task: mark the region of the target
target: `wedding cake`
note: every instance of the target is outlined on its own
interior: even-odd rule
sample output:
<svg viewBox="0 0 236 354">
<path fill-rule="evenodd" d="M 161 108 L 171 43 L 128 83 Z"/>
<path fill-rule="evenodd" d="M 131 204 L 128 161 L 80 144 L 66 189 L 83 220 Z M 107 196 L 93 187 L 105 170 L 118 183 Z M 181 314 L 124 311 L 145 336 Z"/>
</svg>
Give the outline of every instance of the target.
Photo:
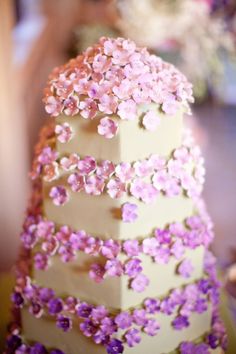
<svg viewBox="0 0 236 354">
<path fill-rule="evenodd" d="M 216 277 L 214 256 L 207 250 L 213 239 L 213 227 L 201 196 L 204 179 L 204 161 L 199 148 L 194 143 L 190 132 L 183 128 L 183 115 L 190 112 L 189 104 L 193 101 L 191 84 L 174 66 L 151 54 L 144 48 L 138 48 L 131 40 L 102 38 L 98 43 L 64 65 L 54 70 L 49 79 L 44 98 L 46 111 L 54 118 L 52 123 L 43 128 L 36 150 L 31 176 L 33 180 L 33 192 L 21 235 L 22 245 L 21 257 L 16 267 L 16 285 L 12 295 L 14 321 L 9 330 L 6 353 L 103 354 L 214 353 L 223 353 L 226 345 L 226 335 L 218 314 L 219 283 Z"/>
</svg>

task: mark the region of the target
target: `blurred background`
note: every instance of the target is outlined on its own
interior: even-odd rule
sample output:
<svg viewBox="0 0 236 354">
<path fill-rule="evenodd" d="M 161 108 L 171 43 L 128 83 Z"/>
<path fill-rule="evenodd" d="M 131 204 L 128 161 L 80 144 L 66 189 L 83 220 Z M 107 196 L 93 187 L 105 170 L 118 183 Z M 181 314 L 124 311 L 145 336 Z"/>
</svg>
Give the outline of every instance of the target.
<svg viewBox="0 0 236 354">
<path fill-rule="evenodd" d="M 148 47 L 150 51 L 173 63 L 186 74 L 189 80 L 193 82 L 196 101 L 193 107 L 193 116 L 187 119 L 187 124 L 191 125 L 196 139 L 203 150 L 206 161 L 207 174 L 204 194 L 211 215 L 215 224 L 216 237 L 213 247 L 218 261 L 226 291 L 225 305 L 229 314 L 227 320 L 232 329 L 236 320 L 236 0 L 0 0 L 0 169 L 0 236 L 1 240 L 0 255 L 0 284 L 1 290 L 0 315 L 1 335 L 9 314 L 2 309 L 7 307 L 7 301 L 12 282 L 9 272 L 17 256 L 20 229 L 30 190 L 28 175 L 33 153 L 33 147 L 37 140 L 39 129 L 47 119 L 42 102 L 42 92 L 49 74 L 54 67 L 75 56 L 104 35 L 113 37 L 122 36 L 135 40 L 139 45 Z"/>
</svg>

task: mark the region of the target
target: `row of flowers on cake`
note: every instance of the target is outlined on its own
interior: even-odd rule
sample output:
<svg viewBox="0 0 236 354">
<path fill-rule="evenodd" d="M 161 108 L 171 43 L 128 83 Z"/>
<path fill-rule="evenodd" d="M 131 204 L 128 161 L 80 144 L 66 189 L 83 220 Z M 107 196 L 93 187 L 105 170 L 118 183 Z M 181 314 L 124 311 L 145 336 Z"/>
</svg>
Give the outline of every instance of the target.
<svg viewBox="0 0 236 354">
<path fill-rule="evenodd" d="M 58 153 L 48 146 L 42 149 L 41 153 L 36 158 L 32 174 L 33 179 L 42 174 L 45 181 L 50 182 L 61 177 L 60 168 L 63 172 L 68 173 L 72 171 L 67 178 L 67 183 L 73 192 L 78 192 L 83 191 L 92 195 L 99 195 L 105 191 L 112 198 L 121 198 L 127 193 L 140 200 L 146 203 L 153 203 L 160 192 L 170 197 L 178 195 L 184 191 L 190 198 L 201 193 L 205 175 L 204 162 L 198 147 L 188 148 L 184 146 L 175 150 L 172 156 L 169 160 L 157 155 L 151 155 L 150 158 L 132 163 L 127 163 L 123 162 L 116 165 L 108 160 L 104 160 L 98 163 L 92 156 L 87 156 L 81 159 L 76 153 L 72 154 L 68 157 L 64 157 L 57 161 Z M 62 205 L 68 201 L 69 195 L 63 184 L 51 188 L 50 195 L 56 205 Z"/>
<path fill-rule="evenodd" d="M 225 351 L 227 347 L 227 340 L 225 334 L 220 333 L 216 335 L 214 331 L 214 327 L 218 326 L 222 326 L 221 322 L 214 322 L 212 331 L 203 338 L 203 342 L 197 343 L 188 341 L 182 342 L 177 350 L 179 354 L 193 354 L 191 353 L 211 354 L 212 349 L 216 349 L 220 346 Z M 42 344 L 38 342 L 33 344 L 26 344 L 20 334 L 20 330 L 17 328 L 8 336 L 6 350 L 3 354 L 70 354 L 58 349 L 53 349 L 49 350 Z M 124 350 L 122 342 L 117 339 L 113 339 L 106 345 L 107 353 L 110 354 L 119 354 Z"/>
<path fill-rule="evenodd" d="M 35 248 L 38 250 L 34 256 L 34 265 L 37 269 L 46 270 L 50 264 L 50 258 L 55 255 L 59 255 L 63 262 L 67 262 L 75 260 L 78 255 L 78 251 L 83 252 L 89 256 L 100 257 L 99 262 L 91 263 L 89 273 L 90 278 L 99 283 L 108 277 L 121 276 L 126 275 L 130 280 L 130 287 L 137 292 L 142 292 L 149 284 L 149 279 L 143 274 L 142 255 L 148 255 L 156 264 L 167 264 L 172 257 L 178 260 L 182 259 L 187 249 L 194 249 L 200 246 L 208 247 L 214 236 L 212 229 L 211 221 L 204 221 L 197 215 L 186 218 L 185 223 L 173 223 L 162 229 L 156 228 L 152 236 L 141 239 L 130 239 L 119 241 L 113 239 L 103 240 L 101 238 L 92 236 L 82 230 L 78 231 L 74 231 L 67 226 L 62 226 L 57 232 L 55 223 L 44 218 L 40 215 L 36 216 L 28 216 L 25 221 L 24 229 L 21 235 L 21 240 L 25 248 L 30 249 Z M 177 274 L 186 278 L 190 277 L 194 269 L 190 259 L 183 259 L 177 267 Z"/>
<path fill-rule="evenodd" d="M 175 331 L 179 331 L 189 327 L 191 314 L 196 313 L 200 314 L 207 311 L 209 301 L 215 305 L 219 303 L 219 283 L 210 277 L 203 278 L 195 283 L 187 285 L 181 288 L 172 290 L 167 296 L 161 299 L 157 298 L 146 298 L 140 307 L 134 308 L 116 313 L 109 312 L 107 308 L 101 305 L 97 306 L 79 300 L 73 297 L 61 298 L 55 295 L 53 289 L 40 287 L 34 284 L 29 277 L 26 277 L 24 287 L 16 285 L 15 291 L 12 295 L 12 300 L 15 306 L 19 308 L 26 306 L 31 314 L 38 318 L 44 314 L 55 319 L 57 327 L 66 332 L 70 331 L 79 319 L 79 327 L 81 331 L 86 337 L 90 337 L 97 344 L 101 344 L 106 345 L 113 340 L 119 340 L 120 344 L 125 343 L 131 347 L 137 345 L 141 340 L 141 331 L 150 336 L 154 336 L 158 334 L 160 327 L 158 320 L 158 313 L 163 314 L 168 316 L 172 315 L 171 325 Z"/>
<path fill-rule="evenodd" d="M 69 116 L 73 116 L 80 113 L 83 118 L 88 119 L 94 119 L 99 113 L 112 114 L 117 114 L 120 119 L 135 120 L 137 116 L 138 105 L 143 104 L 149 104 L 153 102 L 159 105 L 161 110 L 165 113 L 171 115 L 175 114 L 181 106 L 188 106 L 188 102 L 193 102 L 192 91 L 192 85 L 188 83 L 186 77 L 176 69 L 173 65 L 163 62 L 161 59 L 149 54 L 147 50 L 137 48 L 134 42 L 128 41 L 123 39 L 117 40 L 113 40 L 107 39 L 104 43 L 100 42 L 93 51 L 90 49 L 82 55 L 70 61 L 62 67 L 56 69 L 50 79 L 46 89 L 44 99 L 46 111 L 53 116 L 57 116 L 62 113 Z"/>
</svg>

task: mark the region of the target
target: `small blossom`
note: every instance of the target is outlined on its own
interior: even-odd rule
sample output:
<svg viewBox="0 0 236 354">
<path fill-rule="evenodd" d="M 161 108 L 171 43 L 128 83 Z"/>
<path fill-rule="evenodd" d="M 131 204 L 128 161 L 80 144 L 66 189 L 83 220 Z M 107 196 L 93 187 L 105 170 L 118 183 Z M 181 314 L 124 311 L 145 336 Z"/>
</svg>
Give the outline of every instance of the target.
<svg viewBox="0 0 236 354">
<path fill-rule="evenodd" d="M 64 157 L 60 160 L 60 164 L 63 170 L 67 171 L 75 169 L 77 166 L 79 161 L 79 157 L 78 155 L 74 153 L 69 156 L 69 159 L 68 157 Z"/>
<path fill-rule="evenodd" d="M 162 105 L 162 109 L 165 113 L 169 115 L 173 115 L 176 114 L 176 113 L 179 108 L 179 103 L 176 101 L 172 99 L 173 100 L 168 100 L 163 103 Z"/>
<path fill-rule="evenodd" d="M 52 298 L 48 303 L 48 310 L 49 314 L 54 315 L 59 314 L 63 309 L 63 303 L 61 299 L 57 298 Z"/>
<path fill-rule="evenodd" d="M 100 111 L 106 114 L 111 114 L 115 112 L 117 108 L 118 104 L 118 98 L 112 95 L 105 94 L 100 98 L 100 102 L 98 105 Z"/>
<path fill-rule="evenodd" d="M 129 256 L 138 256 L 140 251 L 140 248 L 138 240 L 126 240 L 123 244 L 123 249 L 125 253 Z"/>
<path fill-rule="evenodd" d="M 56 323 L 57 327 L 61 329 L 65 332 L 69 332 L 67 331 L 71 330 L 72 326 L 72 320 L 68 317 L 63 315 L 59 315 L 57 318 L 57 322 Z"/>
<path fill-rule="evenodd" d="M 121 249 L 121 247 L 118 242 L 113 240 L 114 239 L 109 239 L 111 240 L 105 240 L 101 248 L 101 252 L 103 256 L 109 259 L 112 259 L 117 257 Z"/>
<path fill-rule="evenodd" d="M 156 238 L 152 237 L 153 238 L 147 238 L 143 240 L 142 245 L 142 249 L 144 254 L 147 254 L 153 257 L 156 255 L 157 250 L 159 246 L 159 244 Z"/>
<path fill-rule="evenodd" d="M 85 318 L 85 319 L 89 317 L 91 313 L 93 308 L 92 307 L 92 306 L 84 302 L 82 303 L 80 303 L 76 305 L 76 310 L 77 316 L 79 316 L 81 318 Z"/>
<path fill-rule="evenodd" d="M 149 284 L 149 279 L 143 274 L 139 274 L 132 280 L 131 284 L 131 288 L 135 291 L 139 293 L 144 291 Z"/>
<path fill-rule="evenodd" d="M 108 315 L 108 311 L 105 306 L 101 306 L 103 305 L 99 306 L 98 306 L 92 309 L 91 315 L 91 319 L 92 318 L 94 323 L 98 324 Z"/>
<path fill-rule="evenodd" d="M 61 112 L 63 107 L 61 102 L 60 99 L 53 96 L 50 96 L 46 98 L 46 103 L 45 108 L 46 112 L 52 116 L 58 116 Z"/>
<path fill-rule="evenodd" d="M 47 354 L 47 350 L 46 349 L 42 344 L 38 343 L 34 344 L 32 347 L 31 345 L 30 352 L 28 353 L 33 354 Z"/>
<path fill-rule="evenodd" d="M 147 312 L 151 314 L 155 314 L 155 313 L 159 312 L 160 308 L 160 300 L 153 299 L 151 298 L 147 298 L 144 302 L 144 306 Z"/>
<path fill-rule="evenodd" d="M 81 175 L 87 175 L 95 171 L 96 167 L 96 162 L 94 158 L 90 156 L 87 156 L 83 159 L 79 160 L 77 165 L 78 167 L 78 169 Z"/>
<path fill-rule="evenodd" d="M 185 251 L 185 249 L 181 240 L 179 239 L 177 239 L 173 244 L 171 247 L 171 253 L 178 259 L 180 259 L 183 255 Z"/>
<path fill-rule="evenodd" d="M 116 175 L 122 182 L 126 182 L 131 180 L 133 178 L 134 174 L 134 169 L 131 165 L 130 163 L 123 162 L 116 166 L 115 171 Z"/>
<path fill-rule="evenodd" d="M 118 124 L 113 120 L 107 117 L 105 117 L 101 119 L 97 129 L 99 134 L 104 136 L 105 138 L 110 139 L 114 137 L 117 133 L 118 128 Z"/>
<path fill-rule="evenodd" d="M 59 142 L 64 143 L 65 143 L 71 140 L 72 135 L 72 131 L 69 124 L 65 122 L 66 123 L 64 123 L 60 125 L 56 125 L 55 130 L 56 135 L 57 133 L 57 138 Z"/>
<path fill-rule="evenodd" d="M 24 303 L 24 298 L 23 298 L 21 293 L 18 292 L 14 292 L 11 297 L 12 302 L 13 302 L 16 307 L 22 307 Z"/>
<path fill-rule="evenodd" d="M 121 276 L 123 273 L 123 266 L 121 262 L 117 259 L 110 259 L 112 260 L 108 260 L 105 265 L 106 274 L 112 277 L 117 276 Z"/>
<path fill-rule="evenodd" d="M 144 116 L 142 122 L 145 128 L 150 131 L 155 131 L 157 127 L 160 123 L 160 119 L 155 111 L 148 111 Z"/>
<path fill-rule="evenodd" d="M 103 192 L 105 185 L 104 179 L 100 177 L 95 175 L 90 175 L 92 176 L 88 176 L 85 180 L 85 189 L 86 193 L 93 195 L 99 195 Z"/>
<path fill-rule="evenodd" d="M 94 280 L 96 283 L 100 283 L 102 282 L 104 278 L 105 270 L 103 266 L 99 264 L 92 264 L 90 269 L 89 274 L 90 278 Z"/>
<path fill-rule="evenodd" d="M 111 178 L 107 185 L 107 191 L 111 198 L 121 198 L 124 194 L 126 191 L 126 187 L 125 183 L 121 182 L 122 181 L 118 178 Z"/>
<path fill-rule="evenodd" d="M 133 166 L 135 170 L 136 175 L 140 177 L 145 177 L 151 174 L 152 170 L 152 166 L 149 160 L 142 160 L 144 161 L 139 161 L 135 162 Z"/>
<path fill-rule="evenodd" d="M 106 349 L 108 354 L 118 354 L 123 353 L 124 349 L 123 345 L 121 341 L 117 339 L 113 339 L 107 344 Z"/>
<path fill-rule="evenodd" d="M 134 258 L 130 260 L 125 264 L 125 274 L 126 274 L 130 277 L 135 277 L 140 273 L 141 273 L 143 269 L 141 265 L 141 260 L 136 258 Z"/>
<path fill-rule="evenodd" d="M 144 332 L 148 334 L 150 336 L 155 336 L 158 332 L 160 328 L 160 326 L 158 322 L 154 319 L 149 319 L 147 323 L 144 328 Z"/>
<path fill-rule="evenodd" d="M 190 324 L 188 318 L 185 316 L 179 316 L 175 318 L 172 322 L 172 326 L 177 330 L 181 330 L 189 326 Z"/>
<path fill-rule="evenodd" d="M 122 312 L 115 317 L 115 322 L 120 329 L 126 329 L 130 327 L 132 323 L 132 316 L 127 312 Z"/>
<path fill-rule="evenodd" d="M 84 322 L 83 321 L 80 325 L 80 328 L 82 332 L 86 337 L 90 337 L 95 334 L 97 329 L 96 327 L 90 319 L 85 319 Z"/>
<path fill-rule="evenodd" d="M 81 116 L 86 119 L 92 119 L 96 116 L 97 112 L 97 105 L 95 101 L 93 99 L 89 98 L 85 98 L 85 100 L 80 102 L 79 107 L 81 110 Z"/>
<path fill-rule="evenodd" d="M 92 65 L 95 72 L 102 73 L 106 71 L 110 68 L 111 64 L 111 59 L 107 58 L 107 56 L 106 55 L 98 54 L 94 57 L 93 63 Z"/>
<path fill-rule="evenodd" d="M 48 265 L 48 256 L 44 254 L 38 252 L 38 253 L 35 254 L 34 259 L 34 264 L 36 269 L 43 270 L 47 269 Z"/>
<path fill-rule="evenodd" d="M 79 192 L 84 189 L 85 181 L 84 182 L 84 177 L 78 174 L 78 173 L 74 173 L 70 175 L 67 180 L 68 183 L 71 187 L 72 191 L 77 192 Z"/>
<path fill-rule="evenodd" d="M 167 184 L 169 180 L 169 176 L 165 170 L 160 170 L 162 171 L 159 171 L 154 174 L 152 179 L 154 187 L 158 190 L 160 191 L 166 189 Z"/>
<path fill-rule="evenodd" d="M 68 192 L 67 191 L 65 187 L 61 186 L 55 186 L 51 188 L 49 195 L 52 199 L 54 204 L 57 206 L 59 206 L 63 205 L 68 202 L 69 198 Z"/>
<path fill-rule="evenodd" d="M 169 262 L 170 256 L 170 251 L 169 247 L 167 247 L 161 246 L 163 247 L 159 247 L 156 252 L 155 257 L 154 259 L 156 263 L 161 264 L 167 264 Z"/>
<path fill-rule="evenodd" d="M 141 339 L 140 331 L 138 330 L 139 329 L 133 328 L 129 330 L 125 333 L 125 338 L 127 343 L 129 347 L 134 347 L 136 345 L 140 343 Z"/>
<path fill-rule="evenodd" d="M 185 278 L 189 278 L 191 276 L 194 269 L 192 264 L 190 260 L 188 259 L 184 259 L 186 260 L 183 260 L 180 264 L 177 269 L 178 274 L 179 274 Z"/>
<path fill-rule="evenodd" d="M 128 120 L 135 120 L 137 115 L 137 110 L 135 102 L 131 99 L 124 101 L 120 103 L 118 107 L 118 111 L 117 113 L 120 117 L 121 119 Z"/>
<path fill-rule="evenodd" d="M 43 148 L 41 152 L 40 153 L 37 158 L 38 162 L 42 164 L 43 165 L 47 165 L 52 163 L 57 159 L 58 155 L 58 153 L 47 146 L 48 147 Z"/>
<path fill-rule="evenodd" d="M 59 173 L 58 164 L 57 162 L 52 162 L 52 163 L 45 165 L 43 171 L 43 179 L 48 182 L 50 182 L 58 178 L 59 177 Z"/>
<path fill-rule="evenodd" d="M 73 116 L 77 114 L 78 114 L 79 110 L 79 101 L 78 96 L 71 96 L 67 98 L 66 98 L 64 102 L 64 113 L 68 116 Z"/>
<path fill-rule="evenodd" d="M 144 326 L 146 325 L 148 321 L 147 316 L 147 311 L 143 309 L 135 309 L 133 312 L 133 319 L 134 323 L 138 325 L 139 326 Z"/>
<path fill-rule="evenodd" d="M 133 222 L 137 219 L 138 215 L 137 214 L 137 209 L 138 209 L 137 205 L 129 203 L 124 203 L 122 207 L 122 217 L 123 221 L 128 223 Z"/>
<path fill-rule="evenodd" d="M 96 172 L 97 176 L 101 177 L 102 178 L 106 179 L 112 175 L 113 174 L 115 170 L 115 166 L 114 165 L 111 161 L 107 160 L 104 160 L 98 164 L 97 167 Z"/>
</svg>

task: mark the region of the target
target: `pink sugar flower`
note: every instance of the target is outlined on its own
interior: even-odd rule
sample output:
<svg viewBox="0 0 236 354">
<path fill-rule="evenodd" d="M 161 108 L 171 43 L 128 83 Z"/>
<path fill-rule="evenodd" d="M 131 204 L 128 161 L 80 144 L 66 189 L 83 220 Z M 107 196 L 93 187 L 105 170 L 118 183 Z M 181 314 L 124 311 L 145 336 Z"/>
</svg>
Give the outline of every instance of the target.
<svg viewBox="0 0 236 354">
<path fill-rule="evenodd" d="M 162 109 L 166 114 L 171 115 L 175 115 L 177 112 L 179 108 L 179 103 L 173 99 L 169 100 L 166 100 L 162 105 Z"/>
<path fill-rule="evenodd" d="M 121 198 L 124 194 L 126 191 L 126 187 L 125 183 L 121 182 L 119 178 L 111 178 L 107 185 L 107 191 L 111 198 Z"/>
<path fill-rule="evenodd" d="M 166 171 L 167 170 L 160 170 L 154 174 L 152 179 L 154 187 L 158 190 L 160 191 L 165 189 L 169 180 L 169 176 Z"/>
<path fill-rule="evenodd" d="M 92 99 L 96 99 L 100 98 L 100 97 L 102 94 L 101 90 L 101 86 L 98 83 L 94 82 L 90 81 L 92 82 L 89 82 L 88 87 L 88 96 Z"/>
<path fill-rule="evenodd" d="M 94 280 L 96 283 L 100 283 L 102 282 L 104 278 L 105 270 L 103 266 L 99 264 L 94 263 L 93 265 L 92 263 L 89 273 L 90 278 Z"/>
<path fill-rule="evenodd" d="M 104 45 L 104 53 L 109 56 L 112 56 L 113 52 L 117 49 L 117 44 L 115 40 L 109 39 L 105 41 L 103 45 Z"/>
<path fill-rule="evenodd" d="M 144 309 L 135 309 L 133 312 L 133 322 L 139 326 L 143 326 L 142 327 L 147 324 L 148 321 L 147 316 L 147 311 Z"/>
<path fill-rule="evenodd" d="M 146 184 L 142 179 L 138 178 L 131 183 L 130 190 L 131 195 L 138 199 L 142 198 L 144 192 L 146 187 Z"/>
<path fill-rule="evenodd" d="M 108 275 L 112 277 L 117 276 L 121 276 L 123 273 L 123 266 L 120 260 L 119 260 L 115 258 L 114 259 L 108 260 L 105 265 L 106 275 Z"/>
<path fill-rule="evenodd" d="M 159 245 L 159 243 L 155 237 L 151 237 L 143 240 L 142 245 L 142 249 L 143 253 L 149 255 L 153 257 L 156 255 Z"/>
<path fill-rule="evenodd" d="M 132 96 L 134 100 L 137 104 L 142 104 L 144 103 L 149 104 L 151 101 L 149 97 L 147 92 L 144 90 L 143 90 L 139 87 L 138 87 L 134 89 L 132 93 Z"/>
<path fill-rule="evenodd" d="M 80 102 L 79 107 L 81 110 L 81 116 L 86 119 L 92 119 L 96 116 L 98 108 L 96 103 L 93 99 L 89 98 L 85 98 L 85 100 Z"/>
<path fill-rule="evenodd" d="M 131 80 L 125 79 L 118 85 L 120 86 L 114 86 L 113 89 L 114 94 L 121 100 L 124 100 L 130 98 L 134 87 L 134 83 Z"/>
<path fill-rule="evenodd" d="M 98 73 L 103 73 L 107 71 L 111 66 L 111 59 L 106 56 L 107 55 L 97 54 L 94 58 L 93 63 L 92 65 L 95 72 Z"/>
<path fill-rule="evenodd" d="M 100 101 L 98 105 L 99 111 L 100 111 L 106 114 L 110 114 L 115 113 L 118 105 L 118 98 L 113 95 L 103 94 L 103 96 L 101 96 Z"/>
<path fill-rule="evenodd" d="M 65 99 L 69 97 L 73 92 L 73 86 L 71 80 L 68 79 L 64 74 L 60 74 L 60 75 L 57 81 L 53 83 L 53 85 L 56 90 L 57 95 L 61 97 L 59 98 Z"/>
<path fill-rule="evenodd" d="M 165 187 L 165 192 L 168 197 L 172 197 L 175 196 L 180 195 L 181 191 L 181 188 L 177 179 L 173 178 L 169 179 Z"/>
<path fill-rule="evenodd" d="M 121 247 L 118 242 L 113 240 L 114 239 L 110 239 L 105 241 L 104 242 L 101 248 L 101 252 L 103 256 L 109 259 L 112 259 L 117 257 L 121 250 Z"/>
<path fill-rule="evenodd" d="M 167 264 L 169 262 L 170 256 L 170 252 L 169 247 L 167 247 L 161 246 L 163 247 L 159 247 L 156 252 L 155 258 L 154 258 L 156 263 L 161 264 Z"/>
<path fill-rule="evenodd" d="M 140 177 L 145 177 L 151 174 L 152 172 L 152 166 L 149 160 L 141 160 L 143 161 L 139 161 L 135 162 L 133 166 L 135 170 L 136 175 Z"/>
<path fill-rule="evenodd" d="M 47 165 L 53 162 L 57 159 L 58 155 L 59 154 L 50 147 L 48 146 L 44 148 L 43 148 L 40 154 L 39 154 L 37 159 L 39 163 L 41 163 L 43 165 Z"/>
<path fill-rule="evenodd" d="M 78 173 L 74 173 L 70 175 L 67 180 L 68 183 L 71 187 L 72 191 L 77 192 L 79 192 L 84 189 L 85 182 L 84 181 L 84 177 L 78 174 Z"/>
<path fill-rule="evenodd" d="M 35 268 L 40 270 L 44 270 L 48 268 L 48 262 L 49 260 L 47 255 L 39 252 L 35 254 L 34 259 Z"/>
<path fill-rule="evenodd" d="M 56 135 L 57 133 L 57 138 L 59 142 L 64 143 L 65 143 L 71 140 L 72 134 L 72 130 L 69 125 L 69 124 L 65 122 L 66 123 L 64 123 L 60 125 L 56 125 L 55 130 Z"/>
<path fill-rule="evenodd" d="M 59 173 L 58 164 L 57 162 L 52 162 L 52 163 L 45 165 L 43 171 L 43 179 L 48 182 L 50 182 L 58 178 L 59 177 Z"/>
<path fill-rule="evenodd" d="M 185 253 L 185 249 L 181 240 L 179 239 L 177 239 L 173 244 L 171 248 L 171 253 L 176 257 L 174 258 L 180 259 L 183 255 Z"/>
<path fill-rule="evenodd" d="M 151 204 L 155 202 L 159 192 L 158 191 L 152 184 L 149 184 L 147 183 L 144 190 L 143 191 L 141 196 L 141 200 L 145 203 L 147 204 Z"/>
<path fill-rule="evenodd" d="M 111 161 L 107 160 L 102 160 L 97 166 L 96 172 L 97 176 L 101 177 L 105 179 L 106 179 L 111 176 L 114 172 L 115 171 L 115 167 L 113 163 Z"/>
<path fill-rule="evenodd" d="M 140 259 L 136 258 L 132 258 L 127 262 L 125 263 L 125 267 L 124 271 L 126 275 L 133 278 L 137 276 L 138 274 L 142 272 L 143 268 L 142 265 L 142 261 Z"/>
<path fill-rule="evenodd" d="M 99 195 L 103 192 L 105 185 L 104 179 L 100 177 L 95 175 L 91 175 L 91 176 L 86 177 L 85 182 L 85 189 L 86 193 L 93 195 Z"/>
<path fill-rule="evenodd" d="M 189 278 L 192 274 L 194 269 L 192 264 L 190 260 L 188 259 L 184 259 L 186 260 L 183 260 L 180 264 L 177 269 L 178 274 L 179 274 L 185 278 Z"/>
<path fill-rule="evenodd" d="M 97 128 L 99 134 L 103 136 L 108 139 L 110 139 L 114 137 L 117 133 L 118 129 L 118 123 L 113 120 L 107 117 L 105 117 L 100 120 L 100 123 Z"/>
<path fill-rule="evenodd" d="M 175 156 L 173 157 L 182 163 L 185 164 L 190 160 L 190 156 L 187 148 L 186 147 L 182 147 L 180 148 L 179 148 L 175 150 L 173 155 Z"/>
<path fill-rule="evenodd" d="M 113 64 L 122 66 L 127 64 L 129 61 L 129 55 L 128 51 L 120 49 L 117 49 L 113 51 L 112 56 L 112 62 Z"/>
<path fill-rule="evenodd" d="M 50 238 L 41 244 L 43 245 L 41 246 L 43 251 L 47 253 L 47 254 L 51 256 L 56 254 L 57 250 L 58 250 L 59 244 L 58 240 L 54 237 L 52 237 Z"/>
<path fill-rule="evenodd" d="M 137 210 L 138 208 L 136 204 L 128 203 L 128 202 L 122 205 L 122 220 L 127 223 L 129 223 L 134 222 L 137 218 L 138 217 Z"/>
<path fill-rule="evenodd" d="M 129 100 L 123 101 L 121 102 L 118 107 L 118 111 L 117 114 L 119 115 L 121 119 L 128 120 L 135 120 L 137 116 L 137 110 L 136 103 L 131 99 L 127 99 Z"/>
<path fill-rule="evenodd" d="M 59 115 L 62 111 L 62 107 L 63 107 L 61 102 L 60 99 L 53 96 L 50 96 L 46 98 L 46 102 L 45 109 L 47 113 L 54 117 Z"/>
<path fill-rule="evenodd" d="M 64 113 L 68 116 L 73 116 L 77 114 L 78 114 L 79 110 L 79 98 L 75 96 L 71 96 L 65 100 L 64 103 Z"/>
<path fill-rule="evenodd" d="M 147 323 L 144 328 L 144 332 L 148 334 L 150 336 L 155 336 L 158 332 L 160 330 L 160 326 L 158 322 L 154 319 L 149 319 Z"/>
<path fill-rule="evenodd" d="M 55 186 L 51 188 L 49 195 L 52 198 L 53 202 L 56 206 L 60 206 L 63 205 L 68 202 L 69 198 L 68 192 L 64 186 Z"/>
<path fill-rule="evenodd" d="M 61 166 L 63 170 L 67 171 L 72 170 L 76 168 L 80 159 L 78 155 L 75 153 L 74 153 L 69 156 L 70 157 L 65 157 L 61 158 L 60 163 Z"/>
<path fill-rule="evenodd" d="M 125 255 L 132 256 L 138 256 L 140 252 L 140 248 L 139 241 L 137 240 L 126 240 L 123 244 L 123 251 L 127 254 Z"/>
<path fill-rule="evenodd" d="M 149 158 L 149 162 L 153 169 L 156 171 L 162 170 L 165 166 L 166 165 L 166 161 L 165 158 L 158 156 L 160 155 L 152 154 Z"/>
<path fill-rule="evenodd" d="M 94 158 L 90 156 L 87 156 L 83 159 L 79 160 L 77 166 L 79 171 L 81 175 L 87 175 L 95 171 L 96 167 L 96 162 Z"/>
<path fill-rule="evenodd" d="M 178 178 L 180 178 L 182 176 L 183 170 L 183 166 L 182 162 L 177 160 L 171 159 L 168 162 L 167 166 L 168 168 L 168 173 L 172 176 Z"/>
<path fill-rule="evenodd" d="M 116 175 L 122 182 L 126 182 L 131 180 L 133 178 L 134 174 L 134 169 L 131 165 L 130 163 L 123 162 L 116 166 L 115 171 Z"/>
<path fill-rule="evenodd" d="M 139 293 L 143 292 L 149 284 L 150 281 L 149 280 L 144 274 L 140 273 L 131 281 L 131 288 L 135 291 Z"/>
<path fill-rule="evenodd" d="M 144 116 L 142 122 L 145 128 L 150 131 L 155 131 L 158 125 L 160 125 L 160 118 L 155 111 L 148 111 Z"/>
</svg>

